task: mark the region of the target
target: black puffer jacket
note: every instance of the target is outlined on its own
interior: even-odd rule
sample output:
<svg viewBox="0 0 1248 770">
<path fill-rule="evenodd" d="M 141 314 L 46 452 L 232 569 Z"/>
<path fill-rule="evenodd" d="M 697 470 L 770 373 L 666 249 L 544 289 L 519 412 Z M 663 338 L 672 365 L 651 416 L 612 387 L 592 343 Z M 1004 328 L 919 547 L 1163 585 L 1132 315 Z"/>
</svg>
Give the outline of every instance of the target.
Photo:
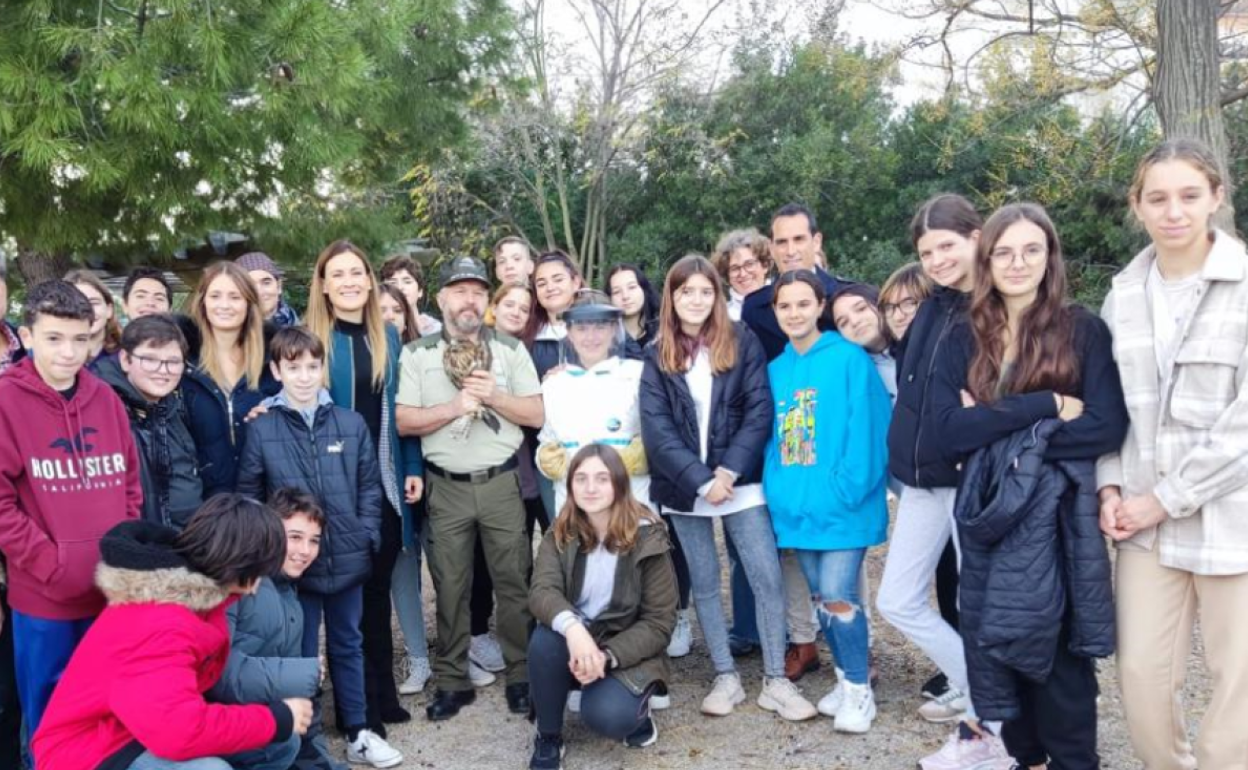
<svg viewBox="0 0 1248 770">
<path fill-rule="evenodd" d="M 128 380 L 116 355 L 100 358 L 95 373 L 113 389 L 125 407 L 140 460 L 140 477 L 143 493 L 142 518 L 181 530 L 203 502 L 203 485 L 199 476 L 197 450 L 189 429 L 181 391 L 176 391 L 155 403 L 148 402 Z"/>
<path fill-rule="evenodd" d="M 322 535 L 320 554 L 301 579 L 300 590 L 329 595 L 363 583 L 371 572 L 372 555 L 380 546 L 382 506 L 382 481 L 372 438 L 362 417 L 353 411 L 323 402 L 314 415 L 312 430 L 297 411 L 281 404 L 269 404 L 270 411 L 251 422 L 239 467 L 237 492 L 262 500 L 281 487 L 294 487 L 314 494 L 328 519 Z"/>
<path fill-rule="evenodd" d="M 773 410 L 766 355 L 756 336 L 743 323 L 735 326 L 738 349 L 737 361 L 733 369 L 713 378 L 706 462 L 701 460 L 701 446 L 696 407 L 684 374 L 669 375 L 662 372 L 657 361 L 657 344 L 646 347 L 640 394 L 642 436 L 651 473 L 650 496 L 654 503 L 678 511 L 692 512 L 699 488 L 714 477 L 714 468 L 722 466 L 739 474 L 737 485 L 761 483 L 763 453 L 772 428 Z"/>
<path fill-rule="evenodd" d="M 1115 621 L 1110 560 L 1099 526 L 1095 460 L 1044 461 L 1049 439 L 1063 424 L 1048 418 L 974 453 L 966 465 L 954 513 L 963 554 L 960 577 L 960 629 L 967 659 L 969 682 L 978 716 L 993 721 L 1019 718 L 1019 675 L 1040 683 L 1049 676 L 1064 623 L 1067 627 L 1070 653 L 1084 657 L 1107 657 L 1115 650 Z"/>
<path fill-rule="evenodd" d="M 933 425 L 930 388 L 935 365 L 954 322 L 963 315 L 967 307 L 968 295 L 952 289 L 937 288 L 932 297 L 921 306 L 902 343 L 897 349 L 897 395 L 888 435 L 889 468 L 891 475 L 906 485 L 925 489 L 958 486 L 957 464 L 945 457 L 939 433 Z"/>
</svg>

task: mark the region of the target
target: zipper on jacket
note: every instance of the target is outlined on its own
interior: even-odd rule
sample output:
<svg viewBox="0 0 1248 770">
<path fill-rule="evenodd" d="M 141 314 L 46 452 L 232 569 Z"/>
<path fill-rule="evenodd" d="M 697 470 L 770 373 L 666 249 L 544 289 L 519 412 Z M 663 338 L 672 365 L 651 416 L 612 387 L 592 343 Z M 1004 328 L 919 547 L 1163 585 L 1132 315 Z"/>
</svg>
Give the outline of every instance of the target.
<svg viewBox="0 0 1248 770">
<path fill-rule="evenodd" d="M 950 322 L 952 315 L 956 308 L 956 303 L 945 314 L 945 318 L 930 357 L 928 370 L 923 382 L 923 392 L 919 405 L 916 434 L 914 446 L 915 487 L 922 489 L 921 476 L 921 466 L 919 456 L 919 451 L 923 426 L 923 419 L 927 393 L 933 373 L 938 351 L 942 344 Z"/>
</svg>

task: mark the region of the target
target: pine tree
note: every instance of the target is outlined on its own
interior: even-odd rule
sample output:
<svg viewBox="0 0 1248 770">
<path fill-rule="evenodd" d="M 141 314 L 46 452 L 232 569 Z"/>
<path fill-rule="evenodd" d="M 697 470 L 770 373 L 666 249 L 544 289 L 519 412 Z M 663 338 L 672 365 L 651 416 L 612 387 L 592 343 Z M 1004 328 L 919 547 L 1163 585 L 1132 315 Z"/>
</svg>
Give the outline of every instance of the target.
<svg viewBox="0 0 1248 770">
<path fill-rule="evenodd" d="M 0 240 L 16 241 L 19 268 L 28 281 L 58 273 L 72 256 L 90 253 L 149 258 L 201 240 L 209 229 L 267 231 L 278 241 L 313 254 L 323 243 L 293 244 L 289 231 L 308 232 L 308 218 L 342 219 L 344 209 L 365 209 L 374 224 L 378 207 L 402 212 L 403 192 L 395 187 L 406 170 L 465 138 L 464 106 L 484 91 L 508 48 L 514 21 L 503 0 L 0 0 Z"/>
</svg>

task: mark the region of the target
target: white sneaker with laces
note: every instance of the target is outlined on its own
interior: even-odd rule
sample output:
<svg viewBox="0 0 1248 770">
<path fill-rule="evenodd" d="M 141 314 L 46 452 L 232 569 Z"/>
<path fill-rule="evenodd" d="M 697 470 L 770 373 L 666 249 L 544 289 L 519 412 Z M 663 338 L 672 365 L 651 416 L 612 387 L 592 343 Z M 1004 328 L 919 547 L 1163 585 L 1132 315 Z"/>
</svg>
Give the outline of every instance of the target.
<svg viewBox="0 0 1248 770">
<path fill-rule="evenodd" d="M 470 660 L 468 667 L 469 678 L 474 687 L 485 687 L 494 683 L 497 678 L 494 674 L 477 665 L 474 661 Z"/>
<path fill-rule="evenodd" d="M 353 764 L 366 764 L 378 768 L 389 768 L 399 765 L 403 760 L 403 755 L 392 747 L 383 739 L 375 733 L 368 729 L 362 729 L 355 740 L 347 744 L 347 761 Z"/>
<path fill-rule="evenodd" d="M 692 630 L 689 615 L 690 609 L 678 611 L 677 623 L 666 651 L 669 658 L 679 658 L 689 654 L 692 644 Z"/>
<path fill-rule="evenodd" d="M 402 695 L 413 695 L 422 692 L 432 676 L 429 660 L 427 656 L 408 658 L 408 677 L 398 685 L 398 692 Z"/>
<path fill-rule="evenodd" d="M 981 736 L 963 722 L 946 741 L 939 751 L 920 760 L 918 764 L 920 770 L 1012 770 L 1015 764 L 999 737 L 985 730 Z"/>
<path fill-rule="evenodd" d="M 817 706 L 817 710 L 822 715 L 835 718 L 842 705 L 844 698 L 844 693 L 842 685 L 845 681 L 844 671 L 836 667 L 835 671 L 837 678 L 837 682 L 833 689 L 820 699 Z"/>
<path fill-rule="evenodd" d="M 782 676 L 773 678 L 764 678 L 762 688 L 757 700 L 757 705 L 764 710 L 774 712 L 787 721 L 803 721 L 813 718 L 817 715 L 816 709 L 803 695 L 796 685 L 786 678 Z"/>
<path fill-rule="evenodd" d="M 946 723 L 960 720 L 968 709 L 969 703 L 965 693 L 956 687 L 951 686 L 944 694 L 923 704 L 918 710 L 921 717 L 932 723 Z"/>
<path fill-rule="evenodd" d="M 502 672 L 506 666 L 500 646 L 494 637 L 489 633 L 470 637 L 469 659 L 483 669 L 492 673 Z"/>
<path fill-rule="evenodd" d="M 834 729 L 840 732 L 860 734 L 868 732 L 876 715 L 876 709 L 872 689 L 868 683 L 858 684 L 846 681 L 840 685 L 843 693 L 843 701 L 835 717 Z"/>
<path fill-rule="evenodd" d="M 711 691 L 701 702 L 701 712 L 711 716 L 725 716 L 733 712 L 735 705 L 743 702 L 746 696 L 736 672 L 717 675 Z"/>
</svg>

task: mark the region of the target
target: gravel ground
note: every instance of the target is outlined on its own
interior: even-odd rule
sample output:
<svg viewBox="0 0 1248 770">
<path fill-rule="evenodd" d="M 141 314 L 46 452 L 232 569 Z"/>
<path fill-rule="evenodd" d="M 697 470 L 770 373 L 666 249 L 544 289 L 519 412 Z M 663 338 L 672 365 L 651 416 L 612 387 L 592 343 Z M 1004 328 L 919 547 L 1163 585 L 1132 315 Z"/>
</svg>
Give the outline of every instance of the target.
<svg viewBox="0 0 1248 770">
<path fill-rule="evenodd" d="M 568 748 L 564 766 L 570 770 L 601 770 L 665 768 L 676 770 L 724 770 L 728 768 L 851 770 L 900 770 L 913 767 L 920 757 L 937 749 L 951 727 L 928 724 L 918 717 L 919 687 L 935 671 L 922 654 L 888 625 L 876 619 L 873 648 L 879 680 L 875 693 L 879 713 L 871 731 L 862 737 L 835 733 L 830 719 L 821 716 L 804 723 L 788 723 L 753 704 L 761 683 L 761 657 L 756 654 L 737 661 L 749 699 L 727 718 L 701 716 L 697 708 L 713 677 L 713 669 L 695 622 L 695 646 L 689 656 L 673 661 L 672 708 L 658 713 L 659 743 L 647 749 L 633 750 L 590 733 L 571 714 L 564 733 Z M 424 694 L 402 699 L 413 715 L 412 723 L 390 726 L 390 742 L 405 754 L 404 768 L 484 770 L 527 768 L 533 733 L 531 723 L 507 712 L 501 680 L 478 691 L 477 701 L 451 720 L 434 724 L 424 718 L 424 707 L 433 690 L 432 682 Z M 1131 755 L 1113 661 L 1101 661 L 1100 751 L 1105 770 L 1142 767 Z M 1185 695 L 1193 731 L 1207 704 L 1208 680 L 1200 660 L 1201 648 L 1198 638 L 1189 667 L 1189 680 Z M 830 689 L 834 678 L 826 646 L 821 640 L 823 667 L 800 682 L 800 687 L 813 703 Z M 887 548 L 876 548 L 868 557 L 873 586 L 877 585 Z M 426 587 L 426 619 L 432 627 L 434 616 L 431 591 Z M 338 757 L 345 749 L 337 736 L 332 744 Z M 402 652 L 401 637 L 396 637 L 396 649 Z"/>
</svg>

